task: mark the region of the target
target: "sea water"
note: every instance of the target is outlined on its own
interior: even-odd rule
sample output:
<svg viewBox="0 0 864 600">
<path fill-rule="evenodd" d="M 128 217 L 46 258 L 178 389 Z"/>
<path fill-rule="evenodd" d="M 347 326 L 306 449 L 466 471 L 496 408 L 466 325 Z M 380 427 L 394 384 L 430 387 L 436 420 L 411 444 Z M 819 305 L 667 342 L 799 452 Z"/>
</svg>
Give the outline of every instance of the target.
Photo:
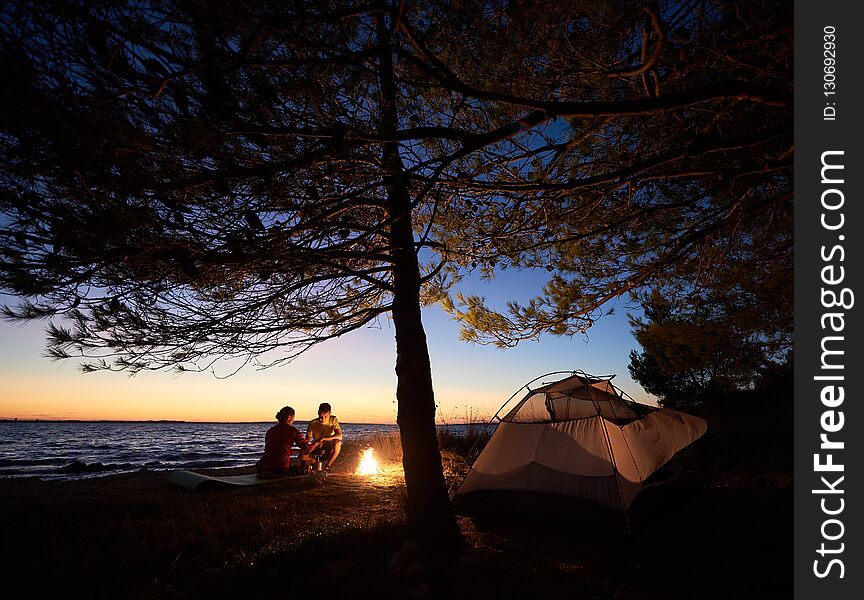
<svg viewBox="0 0 864 600">
<path fill-rule="evenodd" d="M 0 426 L 0 477 L 38 477 L 42 479 L 79 479 L 140 470 L 186 470 L 200 468 L 224 468 L 254 465 L 263 452 L 265 431 L 274 423 L 129 422 L 1 421 Z M 342 423 L 345 440 L 362 442 L 375 434 L 396 434 L 399 427 L 389 424 L 358 424 Z M 447 425 L 448 430 L 457 436 L 467 428 L 463 425 Z M 306 422 L 294 422 L 298 429 L 305 432 Z"/>
</svg>

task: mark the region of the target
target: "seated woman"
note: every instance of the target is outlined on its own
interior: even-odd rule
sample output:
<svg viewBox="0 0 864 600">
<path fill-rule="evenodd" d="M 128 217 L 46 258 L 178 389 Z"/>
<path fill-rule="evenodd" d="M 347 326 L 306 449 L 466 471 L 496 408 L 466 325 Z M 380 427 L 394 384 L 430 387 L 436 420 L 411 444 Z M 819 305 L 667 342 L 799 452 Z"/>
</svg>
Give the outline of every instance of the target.
<svg viewBox="0 0 864 600">
<path fill-rule="evenodd" d="M 278 424 L 267 430 L 265 437 L 265 449 L 263 455 L 256 465 L 259 476 L 274 476 L 287 474 L 291 468 L 290 453 L 292 448 L 295 444 L 299 447 L 302 456 L 316 449 L 317 443 L 309 444 L 300 431 L 293 426 L 295 415 L 294 408 L 285 405 L 276 415 Z"/>
</svg>

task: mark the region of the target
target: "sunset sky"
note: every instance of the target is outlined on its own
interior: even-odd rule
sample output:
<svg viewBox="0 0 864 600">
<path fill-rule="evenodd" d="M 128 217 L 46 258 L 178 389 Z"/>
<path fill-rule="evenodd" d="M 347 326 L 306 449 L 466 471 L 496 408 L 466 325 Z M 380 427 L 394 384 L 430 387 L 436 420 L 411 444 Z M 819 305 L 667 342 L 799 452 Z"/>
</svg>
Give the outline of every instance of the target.
<svg viewBox="0 0 864 600">
<path fill-rule="evenodd" d="M 329 401 L 342 422 L 392 423 L 396 420 L 394 330 L 388 319 L 381 319 L 377 328 L 367 328 L 320 345 L 289 364 L 265 370 L 245 369 L 223 380 L 209 373 L 142 373 L 134 377 L 121 373 L 100 372 L 82 375 L 75 362 L 58 363 L 44 357 L 44 322 L 25 325 L 0 322 L 0 418 L 39 419 L 235 421 L 269 421 L 285 403 L 296 408 L 299 421 L 314 417 L 319 402 Z M 550 371 L 580 369 L 593 374 L 617 374 L 614 382 L 637 400 L 653 402 L 630 378 L 627 369 L 629 351 L 638 346 L 631 334 L 622 302 L 614 315 L 600 319 L 588 335 L 569 338 L 545 336 L 538 342 L 524 342 L 514 349 L 503 350 L 460 342 L 458 325 L 437 306 L 425 309 L 423 318 L 429 344 L 439 421 L 460 422 L 468 415 L 489 418 L 523 384 Z M 462 291 L 484 295 L 500 308 L 507 299 L 526 300 L 539 290 L 548 273 L 507 273 L 490 283 L 471 282 Z M 217 374 L 224 375 L 234 370 L 229 363 L 217 368 Z"/>
</svg>

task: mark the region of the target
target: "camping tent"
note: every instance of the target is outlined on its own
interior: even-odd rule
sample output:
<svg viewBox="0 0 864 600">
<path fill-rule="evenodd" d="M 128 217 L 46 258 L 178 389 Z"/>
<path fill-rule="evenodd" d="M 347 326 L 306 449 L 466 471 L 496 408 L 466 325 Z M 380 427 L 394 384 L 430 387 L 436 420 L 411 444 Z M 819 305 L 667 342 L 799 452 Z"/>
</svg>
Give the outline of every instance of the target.
<svg viewBox="0 0 864 600">
<path fill-rule="evenodd" d="M 707 428 L 705 420 L 676 411 L 637 403 L 611 383 L 612 376 L 599 377 L 573 371 L 569 377 L 532 389 L 526 385 L 528 393 L 502 417 L 489 441 L 476 460 L 456 493 L 460 496 L 480 491 L 501 490 L 553 493 L 580 497 L 615 510 L 626 511 L 649 477 L 673 458 L 676 453 L 703 435 Z M 508 400 L 498 414 L 507 408 Z"/>
</svg>

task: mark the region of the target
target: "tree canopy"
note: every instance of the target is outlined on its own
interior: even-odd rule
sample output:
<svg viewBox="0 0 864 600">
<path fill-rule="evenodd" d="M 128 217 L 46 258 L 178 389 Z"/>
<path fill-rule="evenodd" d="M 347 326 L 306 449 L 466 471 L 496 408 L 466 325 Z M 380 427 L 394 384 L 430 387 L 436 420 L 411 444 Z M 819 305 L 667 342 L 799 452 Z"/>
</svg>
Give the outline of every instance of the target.
<svg viewBox="0 0 864 600">
<path fill-rule="evenodd" d="M 678 408 L 713 402 L 738 391 L 752 389 L 764 381 L 766 374 L 791 367 L 791 353 L 778 354 L 760 335 L 758 330 L 712 307 L 703 305 L 677 308 L 656 293 L 646 302 L 644 318 L 631 319 L 636 339 L 642 347 L 641 351 L 631 351 L 629 370 L 632 377 L 648 392 L 658 397 L 663 406 Z"/>
<path fill-rule="evenodd" d="M 484 150 L 461 197 L 471 197 L 471 219 L 452 211 L 445 227 L 458 232 L 445 237 L 452 246 L 466 240 L 462 251 L 483 268 L 521 267 L 544 268 L 553 273 L 542 294 L 526 305 L 511 304 L 506 311 L 494 311 L 478 297 L 460 298 L 450 309 L 465 323 L 465 338 L 506 347 L 546 331 L 567 334 L 589 327 L 610 299 L 629 296 L 641 305 L 655 290 L 680 308 L 708 303 L 725 303 L 725 313 L 744 321 L 779 350 L 790 345 L 792 322 L 792 76 L 791 11 L 782 3 L 663 3 L 640 10 L 614 2 L 594 4 L 589 16 L 569 20 L 555 10 L 510 22 L 511 39 L 543 39 L 544 57 L 536 62 L 518 95 L 536 97 L 547 91 L 548 104 L 525 102 L 525 107 L 554 111 L 556 125 L 543 128 L 538 142 L 524 145 L 515 156 Z M 501 211 L 501 200 L 515 211 Z M 528 11 L 524 2 L 508 4 Z M 489 70 L 477 63 L 475 71 Z"/>
<path fill-rule="evenodd" d="M 685 2 L 386 2 L 303 0 L 295 3 L 185 0 L 93 3 L 80 0 L 10 1 L 3 7 L 0 28 L 0 135 L 1 287 L 26 299 L 5 311 L 8 319 L 49 318 L 49 351 L 57 358 L 76 357 L 89 369 L 207 369 L 220 356 L 267 364 L 288 361 L 311 346 L 391 314 L 396 331 L 399 421 L 402 430 L 410 522 L 430 535 L 456 530 L 447 510 L 434 431 L 434 396 L 419 307 L 438 300 L 463 322 L 466 339 L 508 345 L 546 333 L 568 334 L 588 328 L 610 299 L 656 289 L 679 304 L 740 290 L 742 308 L 763 303 L 765 336 L 787 336 L 791 258 L 792 146 L 791 9 L 785 1 L 747 4 L 717 0 Z M 545 268 L 551 280 L 534 301 L 497 313 L 480 298 L 454 294 L 459 280 L 475 270 L 488 277 L 506 268 Z"/>
</svg>

